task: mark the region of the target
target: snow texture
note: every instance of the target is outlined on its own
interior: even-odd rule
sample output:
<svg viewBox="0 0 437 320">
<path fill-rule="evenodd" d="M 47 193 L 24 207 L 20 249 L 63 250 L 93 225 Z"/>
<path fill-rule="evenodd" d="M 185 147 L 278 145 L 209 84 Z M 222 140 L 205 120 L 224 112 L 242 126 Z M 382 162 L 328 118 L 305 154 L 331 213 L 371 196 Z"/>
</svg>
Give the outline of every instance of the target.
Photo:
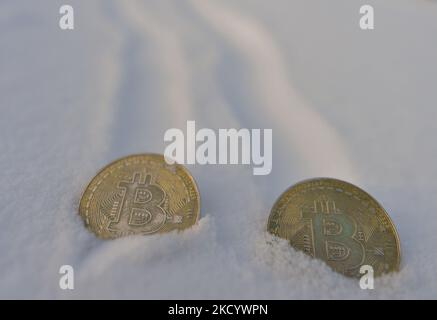
<svg viewBox="0 0 437 320">
<path fill-rule="evenodd" d="M 60 1 L 1 0 L 0 5 L 0 228 L 0 298 L 207 298 L 273 298 L 436 298 L 437 290 L 437 196 L 436 90 L 437 68 L 437 2 L 424 0 L 367 0 L 375 9 L 375 31 L 359 30 L 359 0 L 326 0 L 124 1 L 68 1 L 75 8 L 75 31 L 62 31 L 58 26 Z M 250 166 L 188 166 L 198 184 L 202 199 L 201 219 L 195 227 L 183 233 L 102 241 L 86 230 L 77 212 L 82 191 L 98 170 L 115 159 L 133 153 L 165 151 L 164 131 L 172 127 L 184 129 L 187 120 L 195 120 L 198 128 L 273 128 L 273 172 L 267 176 L 253 176 Z M 376 280 L 375 290 L 360 290 L 358 282 L 335 274 L 326 265 L 291 249 L 285 241 L 272 245 L 265 229 L 271 205 L 286 188 L 300 180 L 320 176 L 336 177 L 355 183 L 374 195 L 390 214 L 400 233 L 402 249 L 401 272 Z M 58 287 L 60 265 L 71 264 L 75 270 L 75 290 L 65 292 Z"/>
</svg>

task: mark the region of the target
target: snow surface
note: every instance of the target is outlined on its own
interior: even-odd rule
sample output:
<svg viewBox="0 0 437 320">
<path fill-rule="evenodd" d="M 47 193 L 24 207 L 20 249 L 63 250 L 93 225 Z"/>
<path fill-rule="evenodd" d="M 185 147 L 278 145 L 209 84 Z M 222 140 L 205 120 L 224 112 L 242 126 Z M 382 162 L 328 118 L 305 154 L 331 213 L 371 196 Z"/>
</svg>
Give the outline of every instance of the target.
<svg viewBox="0 0 437 320">
<path fill-rule="evenodd" d="M 75 31 L 61 31 L 58 26 L 60 1 L 0 1 L 0 227 L 0 298 L 385 298 L 437 298 L 437 218 L 436 113 L 437 89 L 437 2 L 424 0 L 367 0 L 376 10 L 376 30 L 363 32 L 358 27 L 360 0 L 347 0 L 133 1 L 68 1 L 75 9 Z M 184 129 L 187 120 L 195 120 L 198 128 L 273 128 L 273 174 L 254 177 L 250 166 L 190 166 L 203 198 L 200 223 L 182 234 L 129 238 L 103 242 L 86 230 L 77 212 L 82 191 L 99 169 L 116 158 L 137 152 L 164 152 L 164 131 L 173 127 Z M 400 233 L 403 257 L 401 272 L 377 280 L 373 291 L 361 291 L 357 282 L 334 273 L 322 263 L 292 250 L 285 242 L 269 246 L 269 236 L 264 232 L 271 205 L 286 188 L 302 179 L 318 176 L 336 177 L 358 184 L 377 198 L 389 212 Z M 70 263 L 75 269 L 75 291 L 59 290 L 59 266 Z"/>
</svg>

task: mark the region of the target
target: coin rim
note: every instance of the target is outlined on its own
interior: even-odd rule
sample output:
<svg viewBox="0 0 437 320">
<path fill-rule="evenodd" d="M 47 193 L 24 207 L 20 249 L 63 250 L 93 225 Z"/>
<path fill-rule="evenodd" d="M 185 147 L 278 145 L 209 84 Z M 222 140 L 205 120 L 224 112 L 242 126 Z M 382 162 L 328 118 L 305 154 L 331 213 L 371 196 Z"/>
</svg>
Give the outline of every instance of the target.
<svg viewBox="0 0 437 320">
<path fill-rule="evenodd" d="M 397 257 L 397 262 L 392 272 L 395 271 L 399 271 L 401 266 L 402 256 L 400 238 L 397 229 L 390 216 L 383 206 L 371 195 L 367 192 L 361 188 L 349 182 L 340 179 L 328 177 L 314 177 L 316 178 L 311 178 L 300 181 L 294 184 L 289 187 L 283 192 L 280 195 L 276 200 L 273 205 L 267 222 L 266 231 L 274 236 L 278 236 L 270 232 L 269 229 L 270 222 L 274 211 L 279 201 L 288 193 L 293 189 L 298 186 L 304 184 L 315 181 L 320 181 L 320 180 L 337 182 L 345 184 L 357 189 L 365 194 L 379 206 L 385 214 L 392 227 L 394 231 L 394 235 L 396 240 L 398 252 Z M 389 272 L 385 274 L 392 273 Z"/>
<path fill-rule="evenodd" d="M 149 156 L 156 157 L 162 157 L 165 163 L 165 155 L 157 153 L 140 153 L 136 154 L 131 154 L 117 159 L 113 161 L 106 165 L 95 174 L 91 180 L 84 189 L 81 195 L 78 211 L 79 216 L 81 217 L 87 229 L 91 231 L 95 235 L 99 238 L 103 239 L 107 239 L 114 240 L 120 237 L 112 238 L 103 238 L 98 235 L 91 229 L 89 224 L 87 224 L 85 219 L 81 212 L 83 206 L 84 196 L 87 191 L 96 178 L 98 176 L 104 171 L 115 164 L 122 161 L 126 160 L 130 158 L 139 157 Z M 179 166 L 187 175 L 192 183 L 196 192 L 197 196 L 197 202 L 198 210 L 194 224 L 189 227 L 191 227 L 197 224 L 200 219 L 201 212 L 201 208 L 200 193 L 196 181 L 190 171 L 183 165 L 176 162 L 173 165 Z M 137 234 L 138 237 L 142 234 Z M 178 230 L 179 232 L 184 230 Z M 157 232 L 153 234 L 158 234 Z"/>
</svg>

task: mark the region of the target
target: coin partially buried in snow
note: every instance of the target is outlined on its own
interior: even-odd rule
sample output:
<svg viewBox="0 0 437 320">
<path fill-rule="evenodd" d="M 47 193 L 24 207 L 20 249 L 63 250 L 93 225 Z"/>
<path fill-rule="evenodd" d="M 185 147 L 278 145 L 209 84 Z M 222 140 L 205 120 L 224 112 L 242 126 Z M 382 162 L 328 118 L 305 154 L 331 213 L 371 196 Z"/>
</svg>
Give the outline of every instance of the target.
<svg viewBox="0 0 437 320">
<path fill-rule="evenodd" d="M 108 239 L 137 234 L 144 235 L 167 232 L 175 230 L 182 230 L 190 227 L 196 223 L 199 217 L 200 207 L 200 196 L 194 180 L 190 173 L 182 165 L 176 164 L 170 165 L 166 163 L 164 156 L 155 154 L 143 154 L 129 156 L 118 160 L 103 168 L 93 179 L 85 190 L 80 203 L 79 212 L 88 228 L 101 238 Z"/>
<path fill-rule="evenodd" d="M 364 265 L 372 266 L 375 277 L 392 271 L 398 270 L 400 262 L 400 241 L 395 227 L 387 213 L 379 203 L 363 190 L 347 182 L 328 178 L 320 178 L 301 182 L 286 190 L 279 198 L 272 209 L 268 222 L 268 231 L 274 235 L 289 240 L 291 246 L 325 262 L 336 271 L 350 277 L 360 277 L 360 267 Z"/>
</svg>

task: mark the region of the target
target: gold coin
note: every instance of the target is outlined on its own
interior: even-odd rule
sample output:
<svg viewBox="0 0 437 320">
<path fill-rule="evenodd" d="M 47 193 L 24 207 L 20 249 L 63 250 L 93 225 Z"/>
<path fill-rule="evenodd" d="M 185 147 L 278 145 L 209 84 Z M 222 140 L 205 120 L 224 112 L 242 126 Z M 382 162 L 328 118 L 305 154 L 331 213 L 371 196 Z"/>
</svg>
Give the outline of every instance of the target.
<svg viewBox="0 0 437 320">
<path fill-rule="evenodd" d="M 200 197 L 195 181 L 188 171 L 182 165 L 176 164 L 170 165 L 166 163 L 163 155 L 149 154 L 129 156 L 118 160 L 103 168 L 93 179 L 85 190 L 80 203 L 79 212 L 87 227 L 99 237 L 105 239 L 109 239 L 138 234 L 144 235 L 168 232 L 175 230 L 182 230 L 190 227 L 196 223 L 199 217 L 200 207 Z"/>
<path fill-rule="evenodd" d="M 347 182 L 328 178 L 319 178 L 304 181 L 292 186 L 281 195 L 273 207 L 268 222 L 268 231 L 280 238 L 288 240 L 293 247 L 304 252 L 312 257 L 323 260 L 334 270 L 347 276 L 354 277 L 360 277 L 360 267 L 364 265 L 372 266 L 375 277 L 398 269 L 400 262 L 400 241 L 395 227 L 387 213 L 377 201 L 363 190 Z"/>
</svg>

